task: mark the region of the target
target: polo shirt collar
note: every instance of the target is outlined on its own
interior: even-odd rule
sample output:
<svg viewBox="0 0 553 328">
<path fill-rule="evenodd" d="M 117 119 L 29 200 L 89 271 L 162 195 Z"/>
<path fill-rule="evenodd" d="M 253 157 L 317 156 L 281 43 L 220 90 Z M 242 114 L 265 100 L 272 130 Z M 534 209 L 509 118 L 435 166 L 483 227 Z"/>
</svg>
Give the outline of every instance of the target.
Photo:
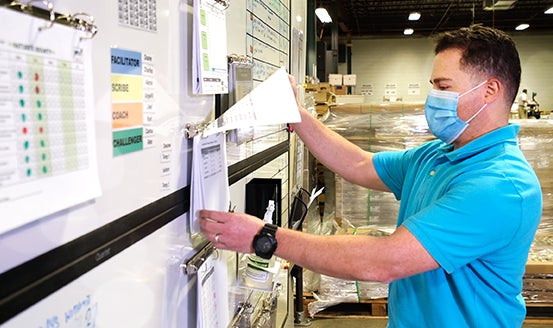
<svg viewBox="0 0 553 328">
<path fill-rule="evenodd" d="M 449 161 L 459 161 L 502 143 L 509 142 L 517 143 L 517 135 L 520 129 L 520 126 L 515 124 L 508 124 L 508 125 L 492 131 L 472 141 L 458 149 L 453 150 L 453 145 L 444 144 L 439 149 Z"/>
</svg>

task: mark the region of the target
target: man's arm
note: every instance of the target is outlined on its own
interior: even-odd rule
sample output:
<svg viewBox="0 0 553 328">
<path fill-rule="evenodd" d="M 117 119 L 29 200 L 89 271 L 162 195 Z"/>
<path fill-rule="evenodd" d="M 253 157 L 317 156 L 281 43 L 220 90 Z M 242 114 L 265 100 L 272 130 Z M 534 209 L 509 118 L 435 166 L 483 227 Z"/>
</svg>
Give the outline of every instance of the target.
<svg viewBox="0 0 553 328">
<path fill-rule="evenodd" d="M 415 237 L 405 227 L 399 227 L 392 235 L 385 237 L 378 237 L 358 235 L 334 235 L 328 236 L 314 235 L 283 228 L 278 229 L 276 235 L 278 245 L 275 255 L 307 269 L 334 277 L 351 280 L 388 282 L 438 268 L 438 264 Z M 264 222 L 257 218 L 246 214 L 201 210 L 200 215 L 200 225 L 203 233 L 210 240 L 215 242 L 215 235 L 219 235 L 218 239 L 219 243 L 215 243 L 216 248 L 238 251 L 244 253 L 253 253 L 252 242 L 254 237 L 261 229 Z"/>
<path fill-rule="evenodd" d="M 293 124 L 294 129 L 311 153 L 329 169 L 351 182 L 358 185 L 376 190 L 389 191 L 378 176 L 373 165 L 373 154 L 363 150 L 340 135 L 327 127 L 314 117 L 306 110 L 298 105 L 301 115 L 302 122 Z"/>
<path fill-rule="evenodd" d="M 438 265 L 426 250 L 407 229 L 401 227 L 389 237 L 378 237 L 358 235 L 340 235 L 322 236 L 281 229 L 277 230 L 277 238 L 279 245 L 275 254 L 305 268 L 330 276 L 349 280 L 389 282 L 423 272 L 438 268 Z"/>
</svg>

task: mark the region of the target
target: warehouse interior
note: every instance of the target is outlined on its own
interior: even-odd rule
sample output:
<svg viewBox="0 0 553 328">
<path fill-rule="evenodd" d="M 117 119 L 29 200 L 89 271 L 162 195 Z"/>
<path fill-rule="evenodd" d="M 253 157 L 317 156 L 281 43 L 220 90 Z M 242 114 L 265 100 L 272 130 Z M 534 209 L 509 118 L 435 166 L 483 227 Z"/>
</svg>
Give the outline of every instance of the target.
<svg viewBox="0 0 553 328">
<path fill-rule="evenodd" d="M 553 43 L 552 16 L 545 13 L 552 5 L 552 1 L 343 1 L 321 0 L 315 2 L 315 8 L 326 8 L 333 21 L 325 23 L 320 19 L 316 19 L 317 45 L 316 75 L 319 80 L 328 82 L 330 74 L 345 77 L 352 73 L 356 78 L 356 85 L 337 88 L 330 83 L 321 89 L 314 85 L 312 101 L 319 116 L 332 129 L 366 150 L 375 151 L 408 148 L 433 138 L 426 129 L 423 112 L 425 96 L 431 88 L 427 76 L 432 64 L 432 37 L 441 32 L 474 24 L 493 26 L 508 32 L 517 43 L 521 59 L 522 75 L 521 87 L 531 91 L 541 111 L 537 117 L 531 112 L 519 112 L 516 100 L 512 108 L 512 121 L 522 126 L 520 138 L 521 147 L 538 174 L 543 189 L 544 207 L 541 223 L 529 259 L 529 272 L 525 281 L 525 296 L 529 305 L 527 327 L 550 326 L 553 310 L 546 305 L 553 300 L 550 295 L 553 288 L 545 283 L 553 277 L 550 265 L 553 248 L 549 241 L 552 233 L 553 213 L 553 192 L 550 167 L 553 160 L 553 151 L 548 145 L 553 137 L 551 115 L 553 104 L 549 98 L 553 91 L 549 81 L 553 68 L 553 49 L 548 45 Z M 311 232 L 385 234 L 394 230 L 393 214 L 398 212 L 393 196 L 364 189 L 349 183 L 315 162 L 316 179 L 326 187 L 319 221 L 314 213 L 309 228 Z M 362 283 L 353 284 L 307 272 L 305 285 L 318 293 L 307 307 L 314 318 L 312 327 L 386 327 L 386 320 L 377 317 L 387 312 L 378 299 L 386 295 L 385 285 Z M 333 226 L 323 225 L 329 216 L 337 219 Z M 414 13 L 419 19 L 411 21 L 409 16 Z M 367 322 L 358 316 L 376 319 Z"/>
<path fill-rule="evenodd" d="M 347 1 L 325 0 L 316 0 L 316 8 L 326 8 L 333 20 L 332 24 L 319 22 L 317 27 L 325 29 L 325 35 L 329 35 L 333 26 L 337 24 L 339 35 L 352 38 L 399 37 L 407 27 L 414 28 L 416 36 L 427 37 L 436 33 L 472 24 L 483 24 L 505 30 L 512 30 L 521 23 L 530 24 L 533 31 L 551 32 L 550 19 L 542 13 L 550 7 L 551 2 L 546 0 L 536 0 L 518 1 L 514 0 L 498 1 L 489 0 L 457 1 L 434 0 L 383 1 L 351 0 Z M 421 15 L 418 20 L 409 21 L 408 18 L 410 13 L 417 13 Z"/>
<path fill-rule="evenodd" d="M 102 1 L 44 0 L 22 1 L 0 0 L 0 161 L 0 327 L 5 328 L 36 327 L 61 328 L 117 327 L 188 328 L 393 327 L 395 319 L 409 321 L 413 327 L 458 326 L 458 321 L 516 320 L 525 328 L 553 327 L 553 36 L 553 0 L 132 0 Z M 439 33 L 476 25 L 499 28 L 515 42 L 522 68 L 520 88 L 508 113 L 507 98 L 483 104 L 462 143 L 453 145 L 436 136 L 426 104 L 431 94 L 458 100 L 446 112 L 458 123 L 486 93 L 462 69 L 462 60 L 448 61 L 446 76 L 463 80 L 448 93 L 431 78 L 436 67 L 435 40 Z M 465 172 L 454 166 L 462 161 L 443 159 L 453 153 L 472 159 L 484 149 L 498 151 Z M 495 165 L 503 155 L 499 148 L 508 150 L 513 164 L 503 171 Z M 403 228 L 417 220 L 426 227 L 421 238 Z M 358 172 L 370 172 L 362 182 L 380 192 L 347 181 Z M 429 157 L 445 155 L 433 162 L 416 157 L 424 147 L 434 147 Z M 459 186 L 442 213 L 440 196 Z M 412 320 L 441 320 L 441 324 L 413 324 Z M 344 177 L 324 166 L 323 161 L 341 172 Z M 493 129 L 477 128 L 499 122 Z M 495 189 L 481 182 L 493 180 Z M 489 207 L 489 199 L 503 199 Z"/>
</svg>

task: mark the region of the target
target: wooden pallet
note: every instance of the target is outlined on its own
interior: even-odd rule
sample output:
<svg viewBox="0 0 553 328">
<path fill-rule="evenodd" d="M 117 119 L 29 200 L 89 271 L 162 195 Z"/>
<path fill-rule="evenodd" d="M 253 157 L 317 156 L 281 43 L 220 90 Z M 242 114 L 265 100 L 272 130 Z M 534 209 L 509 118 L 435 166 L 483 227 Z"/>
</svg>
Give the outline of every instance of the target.
<svg viewBox="0 0 553 328">
<path fill-rule="evenodd" d="M 341 317 L 345 315 L 353 317 L 359 316 L 364 317 L 368 316 L 375 317 L 387 317 L 388 304 L 387 299 L 383 298 L 384 299 L 378 299 L 362 300 L 357 303 L 341 303 L 327 308 L 315 314 L 315 317 L 326 318 Z M 304 293 L 304 308 L 307 313 L 308 304 L 315 300 L 311 293 Z"/>
<path fill-rule="evenodd" d="M 358 303 L 343 303 L 329 307 L 322 311 L 316 314 L 315 317 L 324 318 L 341 317 L 345 316 L 352 317 L 387 317 L 387 299 L 377 299 L 375 300 L 365 300 Z"/>
<path fill-rule="evenodd" d="M 388 313 L 388 308 L 387 299 L 373 299 L 371 300 L 362 300 L 358 303 L 342 303 L 327 308 L 315 314 L 314 318 L 335 318 L 347 316 L 351 318 L 362 317 L 373 317 L 378 318 L 387 317 Z M 553 302 L 527 302 L 527 315 L 525 323 L 532 324 L 551 324 L 553 327 Z M 304 293 L 304 308 L 307 313 L 307 307 L 309 303 L 314 301 L 313 296 L 309 293 Z"/>
<path fill-rule="evenodd" d="M 553 303 L 547 302 L 541 302 L 537 303 L 527 302 L 526 307 L 527 305 L 527 316 L 525 321 L 526 323 L 541 324 L 551 324 L 553 327 Z"/>
<path fill-rule="evenodd" d="M 532 291 L 542 301 L 532 302 L 527 302 L 527 317 L 525 322 L 529 324 L 549 324 L 553 326 L 553 288 L 553 279 L 543 280 L 536 279 L 536 281 L 530 280 L 535 278 L 531 275 L 542 274 L 553 274 L 553 263 L 534 263 L 528 262 L 526 269 L 526 287 L 533 287 L 537 291 Z M 388 304 L 387 299 L 372 299 L 362 300 L 357 303 L 349 303 L 345 302 L 327 308 L 315 314 L 314 318 L 336 318 L 346 316 L 350 318 L 362 317 L 385 318 L 388 314 Z M 304 292 L 304 309 L 306 317 L 308 317 L 308 304 L 316 300 L 310 292 Z M 544 295 L 539 294 L 544 292 Z"/>
</svg>

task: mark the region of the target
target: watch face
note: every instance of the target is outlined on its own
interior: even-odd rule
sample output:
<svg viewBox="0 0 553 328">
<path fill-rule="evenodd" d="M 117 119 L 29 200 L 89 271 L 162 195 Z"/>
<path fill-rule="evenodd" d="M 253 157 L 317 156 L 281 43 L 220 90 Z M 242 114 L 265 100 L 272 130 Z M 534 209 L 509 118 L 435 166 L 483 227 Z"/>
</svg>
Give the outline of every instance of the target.
<svg viewBox="0 0 553 328">
<path fill-rule="evenodd" d="M 258 244 L 260 253 L 261 252 L 266 253 L 271 251 L 273 247 L 273 244 L 271 240 L 268 236 L 261 236 Z"/>
<path fill-rule="evenodd" d="M 267 259 L 271 258 L 277 246 L 277 242 L 274 236 L 268 233 L 262 233 L 255 236 L 253 245 L 256 255 L 261 257 Z"/>
</svg>

